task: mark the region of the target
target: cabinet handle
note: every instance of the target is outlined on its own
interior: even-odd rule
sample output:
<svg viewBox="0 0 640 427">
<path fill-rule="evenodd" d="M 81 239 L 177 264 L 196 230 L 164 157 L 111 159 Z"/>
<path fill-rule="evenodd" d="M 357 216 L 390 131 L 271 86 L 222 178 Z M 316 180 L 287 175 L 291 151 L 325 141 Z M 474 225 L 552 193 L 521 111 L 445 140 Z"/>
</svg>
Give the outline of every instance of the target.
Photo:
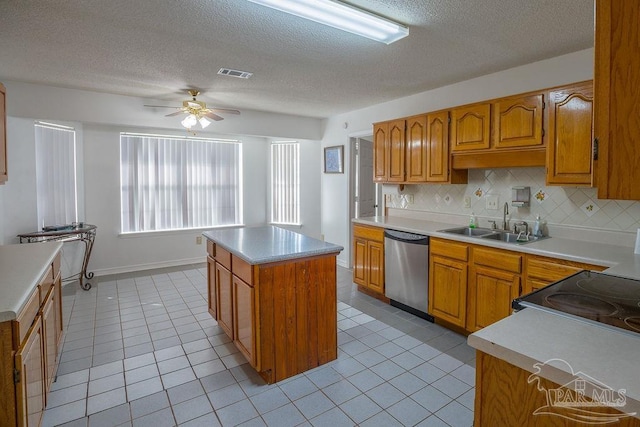
<svg viewBox="0 0 640 427">
<path fill-rule="evenodd" d="M 593 142 L 593 160 L 598 160 L 598 155 L 599 139 L 596 137 Z"/>
</svg>

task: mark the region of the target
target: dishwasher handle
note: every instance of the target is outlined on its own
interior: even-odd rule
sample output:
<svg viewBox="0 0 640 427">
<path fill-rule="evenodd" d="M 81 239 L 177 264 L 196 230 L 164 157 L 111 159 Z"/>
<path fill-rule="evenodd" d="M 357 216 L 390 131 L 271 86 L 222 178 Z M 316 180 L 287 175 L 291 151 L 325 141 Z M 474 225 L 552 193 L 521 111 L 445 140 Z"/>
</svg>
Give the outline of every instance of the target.
<svg viewBox="0 0 640 427">
<path fill-rule="evenodd" d="M 405 232 L 394 230 L 389 230 L 385 229 L 384 233 L 384 237 L 389 239 L 412 244 L 421 245 L 425 245 L 425 246 L 429 244 L 429 237 L 422 235 L 413 233 Z"/>
</svg>

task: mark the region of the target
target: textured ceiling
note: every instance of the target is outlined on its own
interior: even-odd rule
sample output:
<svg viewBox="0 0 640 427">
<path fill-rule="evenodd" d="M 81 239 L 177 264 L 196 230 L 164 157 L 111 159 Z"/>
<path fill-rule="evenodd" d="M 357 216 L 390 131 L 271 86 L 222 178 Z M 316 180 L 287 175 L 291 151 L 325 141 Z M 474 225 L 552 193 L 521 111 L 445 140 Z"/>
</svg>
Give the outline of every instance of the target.
<svg viewBox="0 0 640 427">
<path fill-rule="evenodd" d="M 410 26 L 410 36 L 388 46 L 241 0 L 0 0 L 0 80 L 11 80 L 143 97 L 173 104 L 185 98 L 185 89 L 194 87 L 204 91 L 201 99 L 215 106 L 269 111 L 315 117 L 326 117 L 501 70 L 593 46 L 593 0 L 353 0 L 349 2 Z M 221 66 L 255 73 L 251 79 L 246 80 L 216 75 Z"/>
</svg>

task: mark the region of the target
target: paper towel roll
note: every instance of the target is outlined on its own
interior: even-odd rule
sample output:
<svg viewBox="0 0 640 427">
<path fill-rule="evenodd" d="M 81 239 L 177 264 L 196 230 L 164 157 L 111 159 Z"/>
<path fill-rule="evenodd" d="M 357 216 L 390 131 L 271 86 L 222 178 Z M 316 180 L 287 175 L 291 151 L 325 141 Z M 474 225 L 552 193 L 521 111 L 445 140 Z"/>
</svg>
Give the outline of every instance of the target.
<svg viewBox="0 0 640 427">
<path fill-rule="evenodd" d="M 636 239 L 634 253 L 636 254 L 640 254 L 640 228 L 637 229 L 637 234 Z"/>
</svg>

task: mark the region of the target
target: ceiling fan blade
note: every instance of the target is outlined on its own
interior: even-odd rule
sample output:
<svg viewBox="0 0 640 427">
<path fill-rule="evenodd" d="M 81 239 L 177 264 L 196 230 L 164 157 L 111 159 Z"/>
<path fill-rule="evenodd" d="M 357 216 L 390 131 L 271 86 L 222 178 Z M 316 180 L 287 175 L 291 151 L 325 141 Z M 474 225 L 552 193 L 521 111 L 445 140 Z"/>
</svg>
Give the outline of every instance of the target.
<svg viewBox="0 0 640 427">
<path fill-rule="evenodd" d="M 159 108 L 170 108 L 177 109 L 175 108 L 180 108 L 182 107 L 168 106 L 150 105 L 144 105 L 144 107 Z"/>
<path fill-rule="evenodd" d="M 224 118 L 211 112 L 208 112 L 202 115 L 205 116 L 215 121 L 220 121 L 224 119 Z"/>
<path fill-rule="evenodd" d="M 239 115 L 240 113 L 240 111 L 232 109 L 218 108 L 210 108 L 210 110 L 215 112 L 222 113 Z"/>
<path fill-rule="evenodd" d="M 180 111 L 176 111 L 176 112 L 165 115 L 165 117 L 171 117 L 186 113 L 185 111 L 181 110 Z"/>
</svg>

